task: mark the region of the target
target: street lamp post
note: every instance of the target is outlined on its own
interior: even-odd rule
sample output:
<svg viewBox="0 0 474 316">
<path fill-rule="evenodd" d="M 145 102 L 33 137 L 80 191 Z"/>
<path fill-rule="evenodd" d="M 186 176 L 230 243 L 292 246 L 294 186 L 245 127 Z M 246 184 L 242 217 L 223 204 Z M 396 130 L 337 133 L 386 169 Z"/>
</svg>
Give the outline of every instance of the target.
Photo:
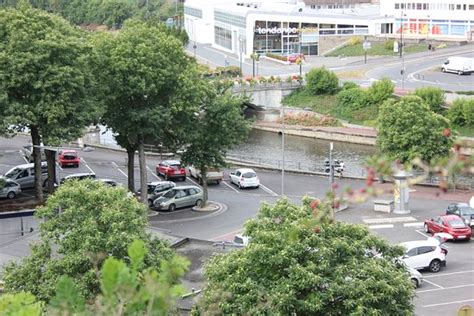
<svg viewBox="0 0 474 316">
<path fill-rule="evenodd" d="M 404 47 L 403 40 L 403 31 L 404 33 L 403 18 L 404 14 L 403 13 L 403 9 L 401 9 L 400 24 L 400 36 L 399 51 L 399 55 L 401 59 L 403 55 L 403 45 Z M 402 5 L 401 3 L 400 5 Z"/>
<path fill-rule="evenodd" d="M 334 168 L 332 159 L 333 143 L 334 142 L 330 142 L 329 160 L 329 175 L 330 189 L 332 193 L 334 190 L 334 185 L 333 187 L 334 181 Z"/>
<path fill-rule="evenodd" d="M 259 75 L 259 60 L 258 58 L 256 62 L 257 63 L 256 70 L 256 74 L 258 78 Z"/>
<path fill-rule="evenodd" d="M 281 193 L 282 197 L 284 195 L 284 191 L 285 171 L 285 116 L 284 107 L 282 104 L 281 108 L 281 112 L 282 132 L 282 168 L 281 187 Z"/>
<path fill-rule="evenodd" d="M 243 76 L 242 66 L 242 62 L 243 46 L 243 41 L 241 37 L 239 37 L 239 49 L 240 53 L 239 54 L 240 70 L 240 71 Z"/>
</svg>

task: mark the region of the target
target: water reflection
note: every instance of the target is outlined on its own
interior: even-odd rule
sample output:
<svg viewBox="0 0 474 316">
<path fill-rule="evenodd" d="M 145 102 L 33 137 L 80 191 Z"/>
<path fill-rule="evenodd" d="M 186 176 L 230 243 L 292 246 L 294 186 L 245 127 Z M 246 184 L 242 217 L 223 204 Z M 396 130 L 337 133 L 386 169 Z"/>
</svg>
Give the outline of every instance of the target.
<svg viewBox="0 0 474 316">
<path fill-rule="evenodd" d="M 285 167 L 313 171 L 323 171 L 324 159 L 329 158 L 329 145 L 330 141 L 297 136 L 285 135 Z M 281 168 L 282 155 L 281 144 L 281 135 L 271 132 L 256 130 L 251 130 L 247 141 L 229 152 L 229 156 L 262 163 L 270 164 Z M 376 148 L 372 146 L 355 144 L 340 142 L 334 142 L 333 158 L 344 161 L 346 168 L 344 174 L 351 175 L 360 176 L 364 174 L 363 164 L 366 157 L 372 155 L 376 152 Z"/>
</svg>

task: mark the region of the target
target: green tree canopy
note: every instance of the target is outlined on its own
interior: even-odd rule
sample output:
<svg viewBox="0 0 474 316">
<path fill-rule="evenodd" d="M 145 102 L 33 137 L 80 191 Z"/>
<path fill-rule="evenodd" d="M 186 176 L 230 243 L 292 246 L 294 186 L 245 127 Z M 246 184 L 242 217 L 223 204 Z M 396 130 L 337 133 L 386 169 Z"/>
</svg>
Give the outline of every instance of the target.
<svg viewBox="0 0 474 316">
<path fill-rule="evenodd" d="M 60 187 L 55 194 L 49 197 L 46 205 L 36 212 L 37 217 L 46 219 L 40 226 L 41 241 L 31 246 L 31 255 L 18 262 L 11 263 L 5 267 L 3 278 L 7 292 L 29 291 L 41 300 L 47 301 L 53 296 L 55 286 L 60 276 L 64 275 L 72 278 L 82 296 L 91 300 L 99 291 L 100 285 L 96 273 L 95 266 L 100 268 L 107 257 L 128 260 L 127 249 L 134 239 L 142 240 L 147 250 L 143 268 L 152 267 L 159 269 L 162 259 L 172 259 L 173 253 L 164 242 L 149 235 L 145 230 L 148 224 L 146 207 L 137 200 L 123 188 L 112 188 L 90 180 L 82 181 L 70 181 Z"/>
<path fill-rule="evenodd" d="M 402 162 L 410 161 L 417 157 L 428 162 L 434 159 L 446 157 L 448 154 L 453 142 L 451 135 L 449 121 L 439 114 L 432 112 L 426 103 L 420 98 L 416 96 L 407 96 L 398 101 L 390 100 L 384 103 L 381 107 L 378 118 L 378 133 L 377 144 L 381 152 L 386 154 L 393 159 L 398 159 Z"/>
<path fill-rule="evenodd" d="M 203 299 L 195 314 L 288 315 L 347 315 L 351 314 L 368 315 L 410 315 L 413 311 L 412 299 L 414 291 L 405 268 L 395 263 L 394 259 L 403 253 L 402 248 L 391 246 L 387 242 L 371 233 L 367 228 L 360 225 L 322 222 L 315 228 L 313 213 L 319 212 L 313 201 L 305 200 L 301 207 L 290 204 L 287 200 L 281 199 L 273 206 L 267 204 L 263 205 L 256 219 L 248 221 L 245 227 L 245 234 L 251 238 L 249 245 L 243 249 L 226 254 L 213 257 L 205 266 L 205 273 L 208 283 L 205 289 Z M 370 252 L 382 255 L 371 257 Z"/>
<path fill-rule="evenodd" d="M 423 99 L 425 102 L 433 112 L 440 113 L 443 109 L 444 104 L 445 100 L 445 95 L 443 90 L 437 87 L 422 87 L 424 88 L 419 88 L 415 90 L 415 95 Z"/>
<path fill-rule="evenodd" d="M 323 67 L 321 68 L 314 68 L 309 71 L 306 75 L 306 80 L 307 84 L 305 88 L 306 91 L 313 95 L 326 94 L 334 94 L 338 92 L 339 88 L 339 79 L 335 73 Z"/>
</svg>

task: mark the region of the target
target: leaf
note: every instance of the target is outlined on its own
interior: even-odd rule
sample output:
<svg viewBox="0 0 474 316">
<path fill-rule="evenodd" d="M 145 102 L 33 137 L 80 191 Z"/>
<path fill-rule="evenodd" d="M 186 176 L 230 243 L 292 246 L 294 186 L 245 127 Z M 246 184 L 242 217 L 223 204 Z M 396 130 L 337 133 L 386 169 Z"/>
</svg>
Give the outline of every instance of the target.
<svg viewBox="0 0 474 316">
<path fill-rule="evenodd" d="M 147 250 L 143 241 L 139 240 L 134 240 L 130 246 L 128 248 L 128 253 L 131 261 L 132 269 L 137 270 L 141 269 L 143 265 L 145 256 L 147 255 Z"/>
</svg>

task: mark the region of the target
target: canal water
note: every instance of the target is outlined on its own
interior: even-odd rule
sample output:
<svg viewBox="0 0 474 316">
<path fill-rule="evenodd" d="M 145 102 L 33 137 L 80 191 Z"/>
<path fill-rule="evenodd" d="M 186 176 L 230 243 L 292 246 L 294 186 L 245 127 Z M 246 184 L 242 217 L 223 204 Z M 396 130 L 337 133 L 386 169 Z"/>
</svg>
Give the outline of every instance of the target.
<svg viewBox="0 0 474 316">
<path fill-rule="evenodd" d="M 289 135 L 285 135 L 285 145 L 284 152 L 285 168 L 315 171 L 324 171 L 324 160 L 329 158 L 330 141 Z M 283 160 L 282 141 L 282 136 L 276 133 L 258 130 L 251 130 L 247 141 L 228 152 L 229 157 L 275 166 L 280 168 Z M 333 158 L 344 162 L 345 166 L 344 174 L 354 176 L 365 176 L 365 172 L 364 163 L 366 158 L 376 153 L 376 149 L 374 146 L 362 145 L 340 142 L 334 142 L 332 154 Z"/>
</svg>

